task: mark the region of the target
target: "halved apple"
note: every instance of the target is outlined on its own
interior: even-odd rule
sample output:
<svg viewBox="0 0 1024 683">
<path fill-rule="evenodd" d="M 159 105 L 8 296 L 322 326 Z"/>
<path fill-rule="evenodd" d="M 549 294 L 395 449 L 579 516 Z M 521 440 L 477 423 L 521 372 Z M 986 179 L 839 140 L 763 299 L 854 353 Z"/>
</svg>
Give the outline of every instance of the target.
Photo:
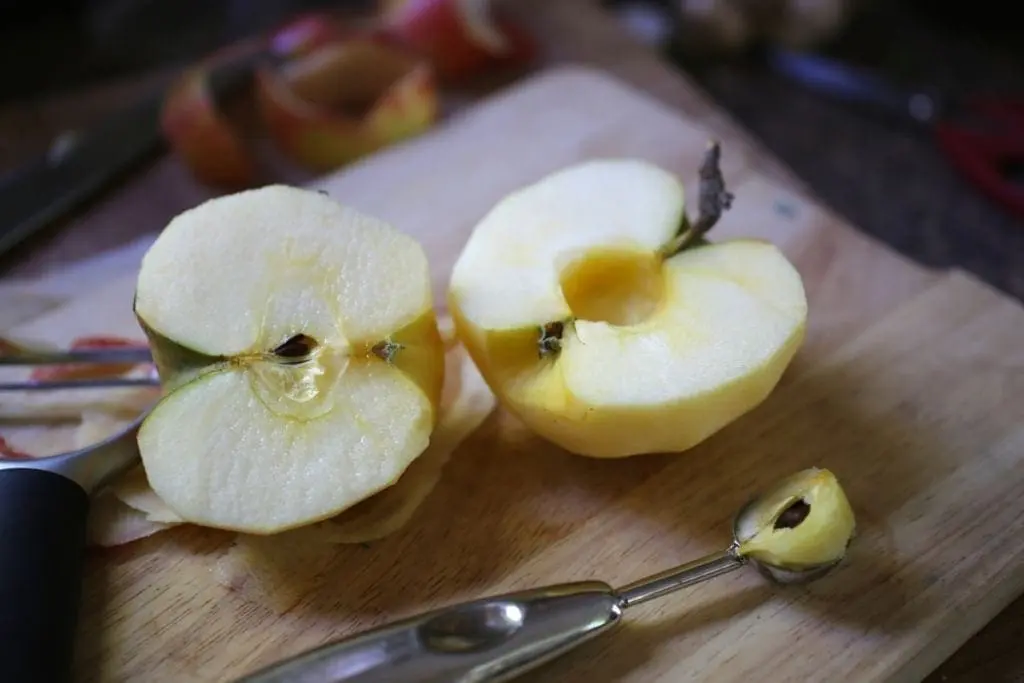
<svg viewBox="0 0 1024 683">
<path fill-rule="evenodd" d="M 339 204 L 318 192 L 276 185 L 212 199 L 174 218 L 142 259 L 134 310 L 149 339 L 166 394 L 141 424 L 138 441 L 146 476 L 157 495 L 186 522 L 256 534 L 271 534 L 331 517 L 393 484 L 426 447 L 435 424 L 444 376 L 444 349 L 434 315 L 427 258 L 418 242 L 387 224 Z"/>
<path fill-rule="evenodd" d="M 684 187 L 672 173 L 639 159 L 596 159 L 561 170 L 505 197 L 479 222 L 455 264 L 450 281 L 449 304 L 459 336 L 502 404 L 538 434 L 576 454 L 610 458 L 654 452 L 681 452 L 696 445 L 760 403 L 770 393 L 803 341 L 808 306 L 800 275 L 776 246 L 756 239 L 737 239 L 715 244 L 680 238 L 693 233 L 684 212 Z M 702 192 L 702 207 L 723 210 L 712 181 Z"/>
</svg>

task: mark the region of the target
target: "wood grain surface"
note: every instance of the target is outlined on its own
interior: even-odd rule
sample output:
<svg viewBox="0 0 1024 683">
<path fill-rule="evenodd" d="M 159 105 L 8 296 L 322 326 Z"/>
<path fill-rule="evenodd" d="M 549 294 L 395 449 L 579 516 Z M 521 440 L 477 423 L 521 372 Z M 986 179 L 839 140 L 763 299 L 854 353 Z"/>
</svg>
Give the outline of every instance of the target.
<svg viewBox="0 0 1024 683">
<path fill-rule="evenodd" d="M 1024 310 L 964 274 L 928 272 L 883 249 L 752 163 L 757 154 L 743 141 L 722 135 L 726 177 L 737 198 L 716 236 L 754 235 L 774 240 L 793 259 L 806 281 L 811 306 L 809 339 L 777 391 L 761 406 L 690 453 L 601 462 L 570 456 L 536 438 L 500 410 L 460 449 L 414 523 L 386 540 L 295 559 L 269 557 L 290 589 L 272 601 L 218 582 L 216 562 L 230 544 L 230 536 L 196 528 L 180 528 L 90 558 L 78 661 L 82 681 L 220 681 L 338 636 L 433 606 L 507 589 L 595 577 L 620 584 L 720 547 L 728 540 L 729 516 L 747 497 L 784 474 L 812 464 L 832 468 L 846 487 L 860 519 L 860 532 L 846 566 L 808 588 L 776 589 L 752 573 L 740 573 L 630 611 L 625 627 L 527 679 L 545 681 L 918 681 L 1024 589 L 1019 538 L 1024 526 L 1019 494 L 1024 478 L 1024 408 L 1011 400 L 1024 390 Z M 614 155 L 639 156 L 662 164 L 685 179 L 692 196 L 698 159 L 712 128 L 698 116 L 683 118 L 669 107 L 591 69 L 564 69 L 547 73 L 495 96 L 435 132 L 316 183 L 341 201 L 380 215 L 421 240 L 430 256 L 439 303 L 448 270 L 475 221 L 501 195 L 573 160 Z M 99 296 L 50 315 L 50 323 L 27 323 L 21 331 L 65 337 L 93 325 L 126 325 L 131 277 Z"/>
</svg>

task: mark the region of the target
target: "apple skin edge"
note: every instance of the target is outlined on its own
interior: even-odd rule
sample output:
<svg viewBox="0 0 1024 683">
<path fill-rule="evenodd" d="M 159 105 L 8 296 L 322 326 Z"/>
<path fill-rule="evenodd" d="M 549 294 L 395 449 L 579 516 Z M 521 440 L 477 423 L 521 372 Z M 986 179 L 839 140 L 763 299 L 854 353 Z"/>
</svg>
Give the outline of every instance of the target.
<svg viewBox="0 0 1024 683">
<path fill-rule="evenodd" d="M 209 86 L 210 69 L 227 54 L 263 49 L 284 61 L 282 66 L 263 65 L 255 70 L 255 102 L 266 134 L 286 157 L 310 171 L 327 172 L 430 129 L 439 117 L 439 84 L 460 83 L 496 67 L 521 68 L 531 63 L 538 50 L 528 34 L 495 13 L 487 0 L 404 0 L 385 2 L 380 16 L 367 27 L 350 26 L 324 13 L 304 14 L 273 31 L 267 38 L 229 46 L 186 71 L 170 88 L 161 113 L 161 130 L 172 151 L 200 182 L 223 191 L 235 191 L 254 186 L 260 179 L 255 157 L 220 109 Z M 349 51 L 355 53 L 375 51 L 379 59 L 348 60 L 337 57 Z M 339 103 L 360 104 L 360 112 L 346 111 Z M 372 83 L 374 92 L 367 92 L 367 83 Z"/>
<path fill-rule="evenodd" d="M 230 190 L 241 189 L 254 182 L 256 170 L 254 162 L 241 140 L 217 108 L 208 85 L 208 70 L 203 67 L 197 67 L 185 73 L 169 91 L 161 113 L 161 129 L 172 151 L 202 183 Z"/>
<path fill-rule="evenodd" d="M 254 101 L 267 135 L 287 157 L 310 171 L 325 172 L 429 129 L 437 119 L 439 106 L 434 66 L 430 60 L 379 30 L 355 30 L 325 16 L 312 13 L 290 22 L 269 36 L 264 48 L 284 61 L 281 66 L 261 65 L 254 70 Z M 218 107 L 209 86 L 210 69 L 225 55 L 253 50 L 253 45 L 245 43 L 226 49 L 185 72 L 169 90 L 161 114 L 161 129 L 172 151 L 200 182 L 226 192 L 250 188 L 259 181 L 255 157 Z M 362 113 L 348 113 L 338 103 L 360 103 Z"/>
<path fill-rule="evenodd" d="M 439 106 L 433 69 L 428 63 L 411 57 L 377 40 L 368 38 L 324 46 L 309 53 L 306 58 L 311 66 L 306 72 L 294 77 L 266 66 L 256 71 L 256 92 L 257 104 L 268 133 L 282 152 L 305 167 L 318 172 L 328 171 L 392 144 L 417 135 L 429 129 L 437 119 Z M 348 116 L 331 103 L 348 98 L 346 90 L 358 91 L 368 78 L 382 84 L 370 95 L 355 93 L 352 97 L 365 107 L 365 114 Z M 353 60 L 350 56 L 361 53 L 365 58 Z M 388 61 L 394 73 L 384 73 Z"/>
<path fill-rule="evenodd" d="M 463 81 L 493 67 L 506 66 L 525 66 L 535 58 L 537 48 L 533 41 L 513 23 L 496 14 L 490 0 L 394 0 L 386 3 L 382 31 L 429 58 L 443 83 Z"/>
</svg>

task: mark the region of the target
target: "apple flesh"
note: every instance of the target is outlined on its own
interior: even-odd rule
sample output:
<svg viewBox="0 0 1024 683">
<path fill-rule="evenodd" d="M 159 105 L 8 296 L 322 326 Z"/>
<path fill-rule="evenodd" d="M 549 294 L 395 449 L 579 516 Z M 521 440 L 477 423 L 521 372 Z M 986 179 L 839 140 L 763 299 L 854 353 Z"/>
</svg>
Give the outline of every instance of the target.
<svg viewBox="0 0 1024 683">
<path fill-rule="evenodd" d="M 444 378 L 444 349 L 433 312 L 428 262 L 420 244 L 391 226 L 312 191 L 274 185 L 213 199 L 175 217 L 144 256 L 137 281 L 135 313 L 149 339 L 165 393 L 140 427 L 138 441 L 146 476 L 157 496 L 185 522 L 255 534 L 270 534 L 329 518 L 394 483 L 427 446 L 435 422 Z"/>
<path fill-rule="evenodd" d="M 675 253 L 665 252 L 685 223 L 683 186 L 674 175 L 644 160 L 598 158 L 561 170 L 504 197 L 477 225 L 454 266 L 449 287 L 449 304 L 458 334 L 501 403 L 538 434 L 578 455 L 611 458 L 655 452 L 680 452 L 693 447 L 759 404 L 773 389 L 804 339 L 807 304 L 800 275 L 775 245 L 747 238 L 695 245 Z"/>
<path fill-rule="evenodd" d="M 826 469 L 812 467 L 788 477 L 772 490 L 758 500 L 742 515 L 737 533 L 737 553 L 776 567 L 793 570 L 809 569 L 838 562 L 843 559 L 856 531 L 855 514 L 842 487 L 833 473 Z"/>
</svg>

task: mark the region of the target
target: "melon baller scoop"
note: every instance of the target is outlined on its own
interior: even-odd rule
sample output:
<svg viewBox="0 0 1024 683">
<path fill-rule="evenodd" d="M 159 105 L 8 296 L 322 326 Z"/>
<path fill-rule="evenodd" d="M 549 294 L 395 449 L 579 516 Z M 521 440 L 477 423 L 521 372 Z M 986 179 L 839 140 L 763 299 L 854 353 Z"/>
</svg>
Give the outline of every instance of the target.
<svg viewBox="0 0 1024 683">
<path fill-rule="evenodd" d="M 537 668 L 615 627 L 629 608 L 750 565 L 775 584 L 797 584 L 813 581 L 827 574 L 841 562 L 853 533 L 853 517 L 844 495 L 828 471 L 813 469 L 796 474 L 743 506 L 733 521 L 733 540 L 724 550 L 616 588 L 602 581 L 584 581 L 542 587 L 455 604 L 386 625 L 301 653 L 234 681 L 239 683 L 493 683 L 511 680 Z M 784 541 L 773 551 L 770 540 L 757 543 L 758 530 L 796 534 L 804 523 L 823 540 L 817 551 L 803 552 Z M 832 496 L 802 496 L 795 492 L 800 477 L 836 486 Z M 832 519 L 811 519 L 819 502 Z M 782 557 L 789 554 L 800 558 L 796 565 L 783 564 Z"/>
</svg>

